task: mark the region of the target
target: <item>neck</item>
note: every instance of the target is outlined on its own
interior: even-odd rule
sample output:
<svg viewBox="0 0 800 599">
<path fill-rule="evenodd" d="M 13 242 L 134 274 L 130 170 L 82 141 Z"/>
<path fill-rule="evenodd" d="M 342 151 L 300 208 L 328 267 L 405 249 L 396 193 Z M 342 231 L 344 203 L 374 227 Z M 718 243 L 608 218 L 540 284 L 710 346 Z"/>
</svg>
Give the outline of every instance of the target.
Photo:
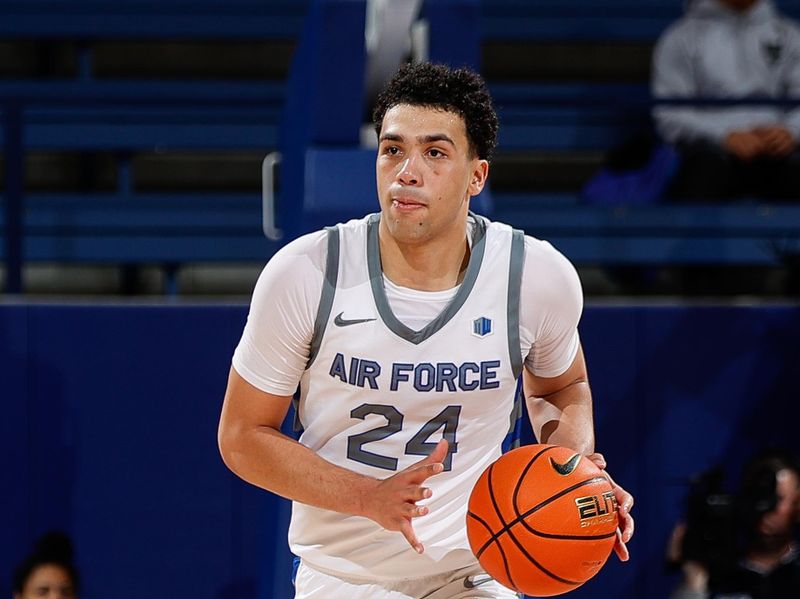
<svg viewBox="0 0 800 599">
<path fill-rule="evenodd" d="M 414 243 L 403 243 L 392 237 L 381 221 L 379 232 L 379 239 L 382 271 L 394 283 L 401 286 L 424 291 L 440 291 L 453 288 L 461 282 L 469 262 L 470 251 L 466 235 L 466 225 L 460 229 L 460 235 L 455 233 L 432 240 Z"/>
</svg>

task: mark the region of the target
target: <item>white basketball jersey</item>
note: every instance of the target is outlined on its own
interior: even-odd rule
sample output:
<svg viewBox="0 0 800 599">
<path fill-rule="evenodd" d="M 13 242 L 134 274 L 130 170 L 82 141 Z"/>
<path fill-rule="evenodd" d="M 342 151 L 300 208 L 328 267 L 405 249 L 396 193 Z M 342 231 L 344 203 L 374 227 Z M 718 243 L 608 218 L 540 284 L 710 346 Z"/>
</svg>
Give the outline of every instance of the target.
<svg viewBox="0 0 800 599">
<path fill-rule="evenodd" d="M 292 551 L 317 569 L 344 576 L 394 580 L 427 576 L 475 564 L 465 533 L 466 505 L 473 485 L 485 468 L 500 455 L 514 408 L 516 382 L 522 368 L 519 334 L 519 293 L 524 254 L 523 233 L 476 216 L 472 250 L 463 283 L 445 311 L 420 331 L 411 330 L 392 315 L 383 287 L 378 238 L 379 215 L 329 228 L 327 270 L 314 333 L 309 364 L 301 380 L 298 415 L 304 431 L 299 441 L 332 463 L 375 478 L 384 479 L 426 457 L 443 436 L 451 445 L 444 472 L 426 480 L 434 495 L 422 504 L 430 506 L 430 514 L 413 520 L 414 530 L 426 549 L 423 555 L 416 554 L 400 533 L 385 531 L 371 520 L 294 503 L 289 538 Z"/>
</svg>

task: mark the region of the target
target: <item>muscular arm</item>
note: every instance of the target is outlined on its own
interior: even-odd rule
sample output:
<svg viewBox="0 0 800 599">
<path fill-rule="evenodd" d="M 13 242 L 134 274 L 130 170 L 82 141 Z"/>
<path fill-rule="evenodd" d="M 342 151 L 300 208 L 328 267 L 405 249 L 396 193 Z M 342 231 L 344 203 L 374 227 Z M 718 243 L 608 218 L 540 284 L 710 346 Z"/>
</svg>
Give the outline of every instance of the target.
<svg viewBox="0 0 800 599">
<path fill-rule="evenodd" d="M 536 376 L 527 369 L 524 370 L 523 385 L 529 416 L 537 439 L 542 443 L 554 444 L 572 448 L 585 455 L 594 454 L 594 433 L 591 395 L 583 352 L 580 347 L 570 367 L 562 374 L 556 377 L 548 378 Z"/>
<path fill-rule="evenodd" d="M 594 453 L 594 430 L 591 392 L 589 386 L 586 365 L 581 346 L 573 361 L 563 374 L 550 378 L 538 377 L 526 369 L 524 373 L 523 385 L 529 416 L 537 439 L 542 443 L 559 445 L 571 448 L 585 455 L 601 468 L 605 469 L 605 460 L 601 454 Z M 619 507 L 620 526 L 615 551 L 623 562 L 630 558 L 625 544 L 631 539 L 634 529 L 634 522 L 630 512 L 633 506 L 633 497 L 605 473 L 612 485 Z"/>
<path fill-rule="evenodd" d="M 248 482 L 292 500 L 329 510 L 370 518 L 386 529 L 401 532 L 416 551 L 421 553 L 424 549 L 412 530 L 411 519 L 427 514 L 427 508 L 417 506 L 415 502 L 430 497 L 430 490 L 421 484 L 429 477 L 443 470 L 442 462 L 447 452 L 447 441 L 440 442 L 432 454 L 414 465 L 384 480 L 364 476 L 330 463 L 303 445 L 281 433 L 280 428 L 291 402 L 291 397 L 275 395 L 259 390 L 231 368 L 218 431 L 218 444 L 225 464 L 235 473 Z"/>
<path fill-rule="evenodd" d="M 356 515 L 364 515 L 363 501 L 377 481 L 331 464 L 306 447 L 282 433 L 280 428 L 291 402 L 291 396 L 279 396 L 261 391 L 243 379 L 235 369 L 231 369 L 218 431 L 218 442 L 224 462 L 233 472 L 248 482 L 287 498 L 326 509 Z"/>
</svg>

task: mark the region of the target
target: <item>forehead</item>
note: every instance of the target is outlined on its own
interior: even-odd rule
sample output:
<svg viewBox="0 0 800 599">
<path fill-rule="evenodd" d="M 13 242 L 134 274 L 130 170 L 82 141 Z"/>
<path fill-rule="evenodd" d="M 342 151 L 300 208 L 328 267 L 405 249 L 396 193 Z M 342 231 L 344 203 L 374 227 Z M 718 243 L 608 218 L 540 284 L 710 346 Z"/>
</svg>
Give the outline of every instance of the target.
<svg viewBox="0 0 800 599">
<path fill-rule="evenodd" d="M 31 574 L 30 583 L 35 586 L 44 584 L 57 585 L 67 584 L 70 582 L 69 575 L 65 569 L 58 565 L 54 564 L 45 564 L 37 567 Z"/>
<path fill-rule="evenodd" d="M 463 118 L 457 113 L 439 108 L 404 104 L 398 104 L 387 110 L 383 119 L 381 130 L 381 135 L 389 134 L 414 137 L 445 133 L 455 141 L 466 141 L 466 126 Z"/>
</svg>

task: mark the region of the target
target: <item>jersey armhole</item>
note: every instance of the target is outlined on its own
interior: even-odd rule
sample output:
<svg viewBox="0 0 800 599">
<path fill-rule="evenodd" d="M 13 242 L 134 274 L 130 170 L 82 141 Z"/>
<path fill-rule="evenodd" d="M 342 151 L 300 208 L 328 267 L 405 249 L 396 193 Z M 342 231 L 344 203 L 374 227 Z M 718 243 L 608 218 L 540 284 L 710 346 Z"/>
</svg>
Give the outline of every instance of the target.
<svg viewBox="0 0 800 599">
<path fill-rule="evenodd" d="M 306 366 L 306 370 L 313 364 L 319 351 L 333 303 L 338 279 L 340 246 L 339 227 L 334 226 L 325 228 L 327 235 L 327 252 L 325 274 L 310 347 L 309 357 Z"/>
<path fill-rule="evenodd" d="M 512 371 L 515 377 L 519 377 L 522 373 L 524 359 L 520 346 L 520 326 L 521 292 L 522 277 L 525 259 L 525 247 L 524 232 L 514 229 L 512 235 L 509 270 L 507 306 L 508 347 Z"/>
</svg>

